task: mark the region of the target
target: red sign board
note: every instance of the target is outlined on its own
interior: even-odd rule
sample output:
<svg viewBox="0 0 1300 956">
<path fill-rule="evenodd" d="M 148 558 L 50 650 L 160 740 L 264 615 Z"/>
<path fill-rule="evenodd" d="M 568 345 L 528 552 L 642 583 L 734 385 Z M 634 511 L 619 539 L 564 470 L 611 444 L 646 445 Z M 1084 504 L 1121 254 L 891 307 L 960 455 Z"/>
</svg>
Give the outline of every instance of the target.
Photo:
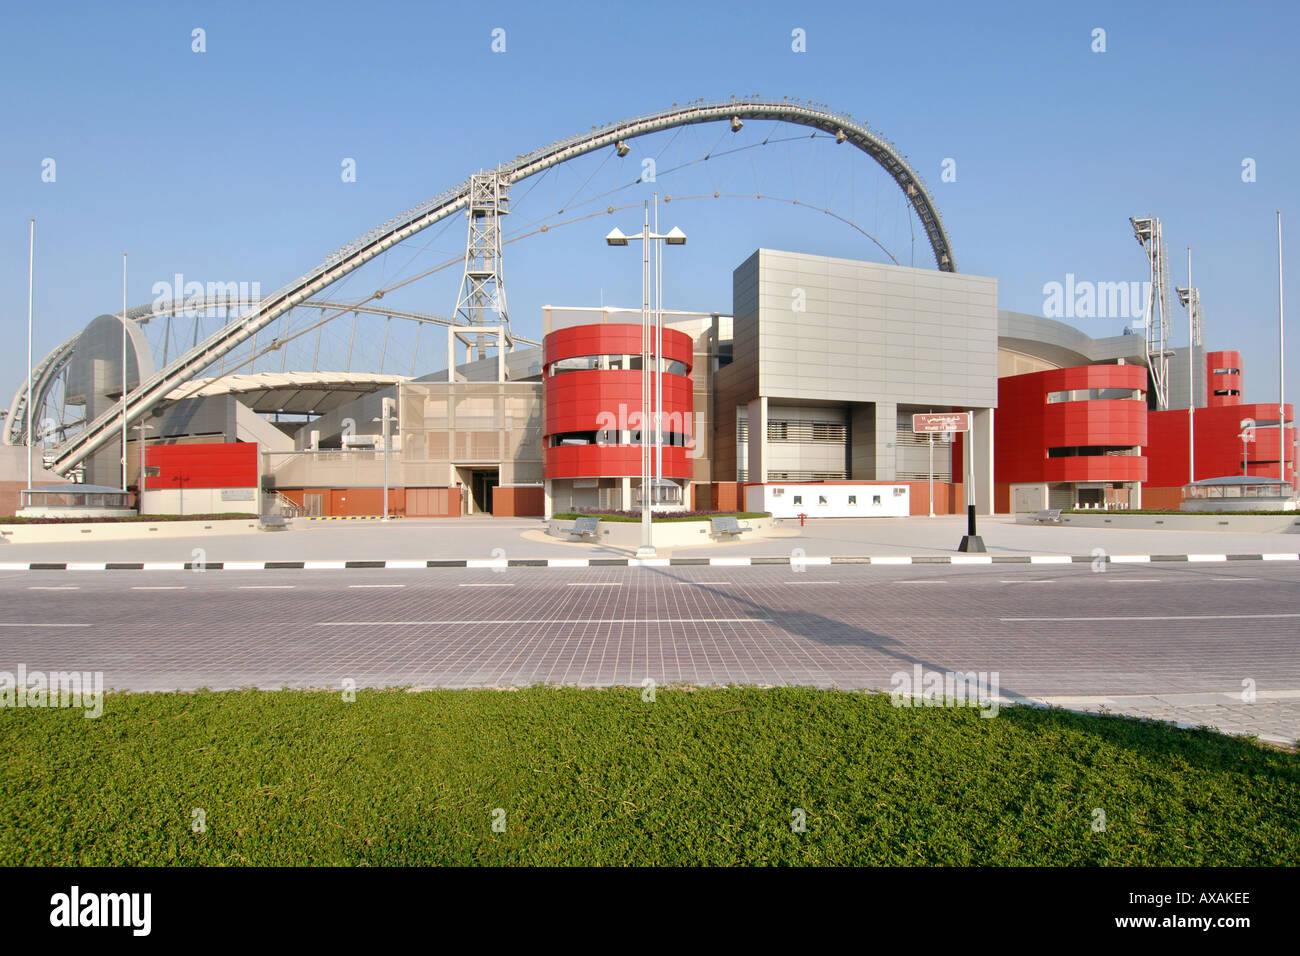
<svg viewBox="0 0 1300 956">
<path fill-rule="evenodd" d="M 969 412 L 955 412 L 951 413 L 930 413 L 913 415 L 912 429 L 915 434 L 941 432 L 965 432 L 971 430 L 971 417 Z"/>
</svg>

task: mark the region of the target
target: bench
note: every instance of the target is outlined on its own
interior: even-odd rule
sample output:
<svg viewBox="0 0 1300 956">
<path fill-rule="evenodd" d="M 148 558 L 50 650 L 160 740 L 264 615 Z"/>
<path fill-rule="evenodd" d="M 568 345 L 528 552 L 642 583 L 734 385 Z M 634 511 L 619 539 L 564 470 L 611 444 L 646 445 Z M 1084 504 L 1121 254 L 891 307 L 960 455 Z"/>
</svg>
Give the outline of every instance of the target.
<svg viewBox="0 0 1300 956">
<path fill-rule="evenodd" d="M 736 517 L 731 516 L 715 517 L 710 519 L 711 527 L 711 534 L 716 537 L 737 537 L 744 532 L 748 532 L 752 530 L 749 524 L 741 525 Z"/>
<path fill-rule="evenodd" d="M 260 515 L 259 522 L 260 520 L 259 530 L 266 531 L 281 531 L 288 530 L 289 524 L 284 516 L 276 514 Z"/>
<path fill-rule="evenodd" d="M 1042 524 L 1061 524 L 1061 509 L 1042 510 L 1034 514 L 1032 519 L 1035 523 Z"/>
<path fill-rule="evenodd" d="M 601 518 L 595 517 L 584 517 L 576 519 L 575 523 L 568 533 L 573 536 L 577 536 L 584 539 L 588 537 L 597 538 L 599 534 L 598 526 Z"/>
</svg>

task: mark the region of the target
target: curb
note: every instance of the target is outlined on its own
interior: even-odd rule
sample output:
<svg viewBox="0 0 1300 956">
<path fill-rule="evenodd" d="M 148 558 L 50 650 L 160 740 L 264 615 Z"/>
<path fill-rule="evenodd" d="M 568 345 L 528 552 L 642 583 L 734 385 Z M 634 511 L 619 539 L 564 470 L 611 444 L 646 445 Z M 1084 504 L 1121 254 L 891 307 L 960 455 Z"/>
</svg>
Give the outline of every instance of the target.
<svg viewBox="0 0 1300 956">
<path fill-rule="evenodd" d="M 530 567 L 560 568 L 609 567 L 669 567 L 694 566 L 727 567 L 774 565 L 799 567 L 855 564 L 889 566 L 914 565 L 974 565 L 1025 564 L 1048 565 L 1108 563 L 1129 564 L 1162 562 L 1199 563 L 1238 561 L 1300 561 L 1299 553 L 1256 553 L 1250 554 L 1102 555 L 951 555 L 852 557 L 798 557 L 778 556 L 691 558 L 626 558 L 448 559 L 254 561 L 198 562 L 54 562 L 0 563 L 0 571 L 226 570 L 239 571 L 272 570 L 413 569 L 440 568 L 481 568 L 496 569 Z"/>
<path fill-rule="evenodd" d="M 351 520 L 382 520 L 384 516 L 378 515 L 354 515 L 350 516 L 298 516 L 301 520 L 318 521 Z M 395 514 L 387 516 L 389 520 L 401 519 L 404 515 Z"/>
</svg>

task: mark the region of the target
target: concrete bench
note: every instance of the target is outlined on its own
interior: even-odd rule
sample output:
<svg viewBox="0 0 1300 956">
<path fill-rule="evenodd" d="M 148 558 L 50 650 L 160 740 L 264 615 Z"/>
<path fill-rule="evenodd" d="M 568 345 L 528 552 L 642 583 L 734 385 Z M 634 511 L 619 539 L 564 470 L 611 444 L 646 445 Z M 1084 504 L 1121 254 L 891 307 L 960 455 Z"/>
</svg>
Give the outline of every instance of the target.
<svg viewBox="0 0 1300 956">
<path fill-rule="evenodd" d="M 744 533 L 752 530 L 749 524 L 741 525 L 736 517 L 731 516 L 715 517 L 710 519 L 711 527 L 711 534 L 715 537 L 725 537 L 734 538 Z"/>
<path fill-rule="evenodd" d="M 568 533 L 572 536 L 576 536 L 584 539 L 588 537 L 597 538 L 599 534 L 599 525 L 600 519 L 596 517 L 584 517 L 576 519 L 574 526 L 570 528 Z"/>
<path fill-rule="evenodd" d="M 1061 509 L 1051 509 L 1037 512 L 1033 516 L 1033 522 L 1040 524 L 1061 524 Z"/>
<path fill-rule="evenodd" d="M 266 531 L 281 531 L 288 530 L 289 526 L 289 522 L 284 516 L 276 514 L 260 516 L 259 530 Z"/>
</svg>

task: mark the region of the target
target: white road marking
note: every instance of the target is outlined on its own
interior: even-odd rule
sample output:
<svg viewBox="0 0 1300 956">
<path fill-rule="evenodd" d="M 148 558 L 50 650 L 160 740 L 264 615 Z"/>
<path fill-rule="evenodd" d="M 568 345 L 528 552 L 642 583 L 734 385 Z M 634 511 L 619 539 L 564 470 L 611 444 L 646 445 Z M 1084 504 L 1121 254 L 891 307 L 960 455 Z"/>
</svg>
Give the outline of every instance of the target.
<svg viewBox="0 0 1300 956">
<path fill-rule="evenodd" d="M 382 621 L 342 621 L 316 622 L 314 626 L 382 627 L 389 626 L 449 626 L 494 625 L 589 625 L 612 624 L 707 624 L 730 623 L 773 623 L 770 618 L 646 618 L 642 619 L 513 619 L 465 620 Z"/>
<path fill-rule="evenodd" d="M 406 584 L 355 584 L 353 585 L 349 585 L 349 588 L 359 589 L 372 588 L 404 588 Z"/>
<path fill-rule="evenodd" d="M 986 555 L 968 555 L 958 554 L 951 557 L 950 562 L 953 565 L 966 564 L 993 564 L 992 556 Z"/>
<path fill-rule="evenodd" d="M 1227 554 L 1188 554 L 1186 559 L 1190 562 L 1227 562 Z"/>
<path fill-rule="evenodd" d="M 1017 584 L 1024 583 L 1056 583 L 1054 579 L 1002 579 L 999 583 L 1013 583 Z"/>
<path fill-rule="evenodd" d="M 1280 560 L 1293 561 L 1300 560 L 1300 554 L 1294 553 L 1265 553 L 1261 555 L 1263 560 L 1268 561 L 1276 561 Z"/>
<path fill-rule="evenodd" d="M 131 590 L 143 590 L 147 591 L 162 590 L 182 590 L 186 589 L 186 586 L 133 586 Z"/>
<path fill-rule="evenodd" d="M 182 562 L 143 562 L 143 570 L 148 571 L 173 570 L 185 570 L 185 564 Z"/>
<path fill-rule="evenodd" d="M 567 568 L 576 567 L 588 567 L 590 563 L 588 559 L 575 559 L 547 559 L 547 566 L 552 568 L 563 567 Z"/>
<path fill-rule="evenodd" d="M 28 590 L 78 590 L 80 586 L 30 586 Z"/>
<path fill-rule="evenodd" d="M 292 589 L 296 586 L 290 585 L 255 585 L 251 586 L 239 586 L 239 589 Z"/>
<path fill-rule="evenodd" d="M 747 557 L 720 557 L 709 559 L 709 566 L 747 566 L 751 565 L 751 559 Z"/>
<path fill-rule="evenodd" d="M 899 581 L 893 583 L 904 584 L 942 584 L 947 583 L 941 579 L 909 579 L 907 580 Z"/>
<path fill-rule="evenodd" d="M 834 580 L 825 581 L 821 580 L 792 580 L 784 582 L 784 583 L 792 585 L 821 585 L 823 584 L 836 585 L 841 582 Z"/>
<path fill-rule="evenodd" d="M 1072 556 L 1068 555 L 1045 555 L 1041 556 L 1030 556 L 1030 564 L 1067 564 L 1072 563 Z"/>
<path fill-rule="evenodd" d="M 1111 563 L 1150 563 L 1151 559 L 1150 555 L 1110 555 L 1109 559 Z"/>
<path fill-rule="evenodd" d="M 999 618 L 1003 622 L 1090 622 L 1208 620 L 1263 619 L 1300 618 L 1300 613 L 1261 613 L 1256 614 L 1188 615 L 1146 616 L 1084 617 L 1055 617 Z"/>
<path fill-rule="evenodd" d="M 872 565 L 880 564 L 881 565 L 912 565 L 912 558 L 909 556 L 905 557 L 895 556 L 874 556 L 869 559 Z"/>
<path fill-rule="evenodd" d="M 566 586 L 622 586 L 622 582 L 568 582 Z"/>
<path fill-rule="evenodd" d="M 255 562 L 224 562 L 223 567 L 224 570 L 263 570 L 266 562 L 259 561 Z"/>
<path fill-rule="evenodd" d="M 722 581 L 678 581 L 678 585 L 701 586 L 709 585 L 710 586 L 727 585 L 734 582 Z"/>
<path fill-rule="evenodd" d="M 345 569 L 346 565 L 345 561 L 303 561 L 303 570 L 330 570 Z"/>
<path fill-rule="evenodd" d="M 0 623 L 0 627 L 28 627 L 51 628 L 82 628 L 91 626 L 85 623 L 10 623 Z"/>
<path fill-rule="evenodd" d="M 516 586 L 512 583 L 500 582 L 501 583 L 489 582 L 484 582 L 480 583 L 462 583 L 457 586 L 462 587 L 511 587 Z"/>
<path fill-rule="evenodd" d="M 423 560 L 389 560 L 384 563 L 386 569 L 427 569 L 427 563 Z"/>
<path fill-rule="evenodd" d="M 1123 577 L 1125 578 L 1110 578 L 1104 579 L 1111 583 L 1119 584 L 1134 583 L 1171 583 L 1163 579 L 1139 579 Z"/>
</svg>

